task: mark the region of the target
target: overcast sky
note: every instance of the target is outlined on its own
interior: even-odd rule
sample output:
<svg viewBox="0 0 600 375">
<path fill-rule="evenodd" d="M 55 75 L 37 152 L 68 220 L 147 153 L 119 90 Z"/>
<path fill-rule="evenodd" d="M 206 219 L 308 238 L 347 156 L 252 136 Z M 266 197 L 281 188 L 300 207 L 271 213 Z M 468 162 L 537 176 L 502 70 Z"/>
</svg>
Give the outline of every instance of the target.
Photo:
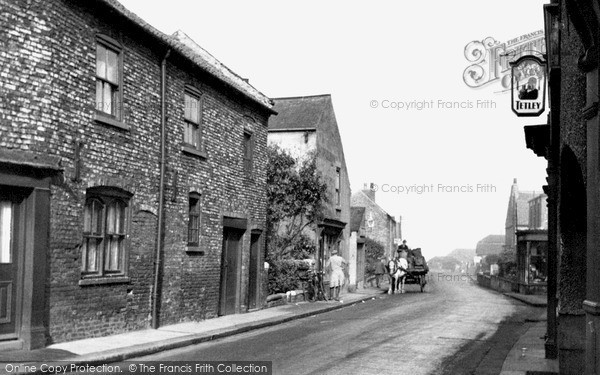
<svg viewBox="0 0 600 375">
<path fill-rule="evenodd" d="M 376 201 L 393 216 L 402 216 L 403 234 L 411 247 L 421 247 L 427 258 L 448 253 L 456 248 L 475 248 L 477 241 L 489 234 L 503 234 L 510 188 L 513 178 L 517 178 L 521 189 L 541 192 L 545 179 L 546 162 L 525 147 L 523 125 L 546 123 L 547 112 L 536 118 L 518 118 L 510 109 L 510 94 L 500 93 L 502 87 L 496 83 L 477 89 L 467 87 L 462 74 L 470 64 L 464 56 L 467 43 L 492 37 L 501 43 L 543 29 L 543 1 L 410 1 L 265 1 L 119 0 L 129 9 L 166 34 L 181 29 L 210 53 L 270 98 L 331 93 L 343 143 L 352 188 L 354 192 L 371 182 L 378 186 Z M 428 191 L 396 194 L 391 186 L 429 186 Z M 429 103 L 422 110 L 389 108 L 398 102 Z M 449 102 L 457 102 L 468 108 L 447 108 Z M 477 184 L 488 187 L 487 192 L 477 192 Z M 447 185 L 462 187 L 463 193 Z"/>
</svg>

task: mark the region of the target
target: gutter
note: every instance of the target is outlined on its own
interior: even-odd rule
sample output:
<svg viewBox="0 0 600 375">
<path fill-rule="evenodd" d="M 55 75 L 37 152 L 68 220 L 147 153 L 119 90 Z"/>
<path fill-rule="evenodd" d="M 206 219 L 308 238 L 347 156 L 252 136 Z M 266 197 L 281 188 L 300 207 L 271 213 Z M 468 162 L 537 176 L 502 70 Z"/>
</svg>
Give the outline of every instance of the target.
<svg viewBox="0 0 600 375">
<path fill-rule="evenodd" d="M 162 261 L 163 239 L 163 229 L 164 225 L 163 220 L 164 212 L 164 192 L 166 140 L 166 105 L 165 101 L 166 91 L 166 62 L 172 49 L 168 49 L 161 63 L 161 131 L 159 168 L 160 172 L 158 212 L 157 210 L 158 220 L 158 225 L 155 255 L 155 263 L 154 282 L 152 294 L 151 328 L 156 329 L 159 327 L 160 297 L 159 289 L 161 278 Z"/>
</svg>

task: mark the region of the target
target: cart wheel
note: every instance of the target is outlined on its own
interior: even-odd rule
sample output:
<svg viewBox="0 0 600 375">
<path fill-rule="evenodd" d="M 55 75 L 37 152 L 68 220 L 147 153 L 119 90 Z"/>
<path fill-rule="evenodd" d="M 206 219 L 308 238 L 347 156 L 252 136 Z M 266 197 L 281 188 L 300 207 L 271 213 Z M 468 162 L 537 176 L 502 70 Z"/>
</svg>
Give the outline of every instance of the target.
<svg viewBox="0 0 600 375">
<path fill-rule="evenodd" d="M 420 283 L 421 291 L 423 294 L 425 287 L 425 281 L 424 276 L 420 276 Z"/>
</svg>

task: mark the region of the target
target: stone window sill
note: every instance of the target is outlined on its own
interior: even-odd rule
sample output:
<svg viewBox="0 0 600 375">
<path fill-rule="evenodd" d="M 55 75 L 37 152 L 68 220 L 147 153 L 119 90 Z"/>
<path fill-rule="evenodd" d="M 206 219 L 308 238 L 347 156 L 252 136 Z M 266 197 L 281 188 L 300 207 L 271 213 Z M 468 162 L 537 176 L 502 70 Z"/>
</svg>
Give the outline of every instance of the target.
<svg viewBox="0 0 600 375">
<path fill-rule="evenodd" d="M 79 286 L 95 285 L 116 284 L 121 284 L 128 283 L 132 280 L 127 276 L 116 276 L 112 277 L 92 277 L 86 278 L 79 280 Z"/>
<path fill-rule="evenodd" d="M 187 154 L 198 157 L 203 159 L 207 159 L 207 155 L 204 150 L 200 150 L 188 145 L 183 145 L 182 147 L 182 151 Z"/>
<path fill-rule="evenodd" d="M 205 251 L 199 246 L 187 246 L 186 251 L 189 255 L 204 255 L 205 253 Z"/>
<path fill-rule="evenodd" d="M 95 112 L 97 113 L 94 113 L 93 119 L 97 122 L 101 123 L 115 127 L 119 129 L 128 131 L 130 130 L 130 126 L 122 122 L 111 116 L 104 114 L 100 112 Z"/>
</svg>

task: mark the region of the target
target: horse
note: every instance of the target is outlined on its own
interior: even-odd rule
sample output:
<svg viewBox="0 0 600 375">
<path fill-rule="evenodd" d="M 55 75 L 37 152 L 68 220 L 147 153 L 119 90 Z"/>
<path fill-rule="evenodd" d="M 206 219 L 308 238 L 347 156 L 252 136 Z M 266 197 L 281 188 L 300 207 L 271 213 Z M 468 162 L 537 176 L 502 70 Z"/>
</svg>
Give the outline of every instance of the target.
<svg viewBox="0 0 600 375">
<path fill-rule="evenodd" d="M 401 258 L 396 258 L 389 261 L 388 264 L 390 280 L 390 285 L 388 290 L 388 294 L 396 294 L 400 289 L 400 293 L 404 293 L 404 286 L 406 277 L 406 273 L 407 263 L 401 261 Z"/>
</svg>

